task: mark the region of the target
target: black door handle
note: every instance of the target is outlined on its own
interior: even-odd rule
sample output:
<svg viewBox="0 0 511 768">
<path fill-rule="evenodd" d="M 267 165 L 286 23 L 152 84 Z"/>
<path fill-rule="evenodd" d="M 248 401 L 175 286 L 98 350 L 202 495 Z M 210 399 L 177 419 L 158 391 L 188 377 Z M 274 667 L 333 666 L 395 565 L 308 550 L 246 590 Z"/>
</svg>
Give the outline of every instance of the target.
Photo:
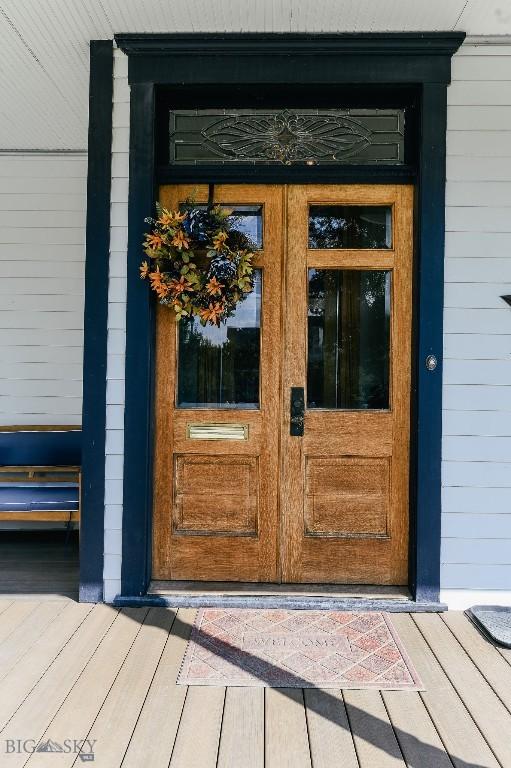
<svg viewBox="0 0 511 768">
<path fill-rule="evenodd" d="M 304 387 L 292 387 L 290 391 L 290 436 L 304 436 L 304 420 L 305 412 Z"/>
</svg>

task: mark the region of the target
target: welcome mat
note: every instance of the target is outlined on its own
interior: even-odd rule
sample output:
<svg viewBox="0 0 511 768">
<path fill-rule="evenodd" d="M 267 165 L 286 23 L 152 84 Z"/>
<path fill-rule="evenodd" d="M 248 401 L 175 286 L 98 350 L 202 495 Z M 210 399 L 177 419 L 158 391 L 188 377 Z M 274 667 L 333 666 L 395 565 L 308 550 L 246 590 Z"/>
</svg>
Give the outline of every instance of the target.
<svg viewBox="0 0 511 768">
<path fill-rule="evenodd" d="M 374 612 L 356 613 L 352 612 L 262 609 L 225 609 L 203 608 L 197 614 L 177 682 L 182 685 L 349 688 L 353 689 L 422 690 L 421 682 L 387 614 Z"/>
</svg>

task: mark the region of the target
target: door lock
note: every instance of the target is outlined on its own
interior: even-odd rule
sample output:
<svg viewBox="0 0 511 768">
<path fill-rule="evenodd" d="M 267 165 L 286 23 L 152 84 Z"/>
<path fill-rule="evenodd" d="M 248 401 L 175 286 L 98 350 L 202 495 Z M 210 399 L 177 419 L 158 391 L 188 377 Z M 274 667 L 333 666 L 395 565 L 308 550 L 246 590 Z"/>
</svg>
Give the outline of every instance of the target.
<svg viewBox="0 0 511 768">
<path fill-rule="evenodd" d="M 427 371 L 433 371 L 437 368 L 438 362 L 437 358 L 435 355 L 431 354 L 426 357 L 425 363 Z"/>
<path fill-rule="evenodd" d="M 291 387 L 290 404 L 290 436 L 304 436 L 304 420 L 305 412 L 304 387 Z"/>
</svg>

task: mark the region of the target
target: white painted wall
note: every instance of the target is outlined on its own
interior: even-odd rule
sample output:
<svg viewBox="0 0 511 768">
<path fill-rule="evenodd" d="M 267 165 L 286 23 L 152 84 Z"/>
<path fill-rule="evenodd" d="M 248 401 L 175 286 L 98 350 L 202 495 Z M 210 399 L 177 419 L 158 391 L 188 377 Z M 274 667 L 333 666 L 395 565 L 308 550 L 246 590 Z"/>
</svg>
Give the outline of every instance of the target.
<svg viewBox="0 0 511 768">
<path fill-rule="evenodd" d="M 82 380 L 85 207 L 87 162 L 85 154 L 22 154 L 0 153 L 0 425 L 25 424 L 81 424 Z"/>
<path fill-rule="evenodd" d="M 114 51 L 114 95 L 113 118 L 110 262 L 107 357 L 107 390 L 105 486 L 104 599 L 109 603 L 120 591 L 121 586 L 122 520 L 122 499 L 124 448 L 124 385 L 126 330 L 127 243 L 129 158 L 129 88 L 127 80 L 127 57 L 119 50 Z"/>
<path fill-rule="evenodd" d="M 478 602 L 511 603 L 511 309 L 499 297 L 511 293 L 511 45 L 473 46 L 464 45 L 453 61 L 453 80 L 448 92 L 446 247 L 444 334 L 443 491 L 441 596 L 452 608 L 463 608 Z"/>
</svg>

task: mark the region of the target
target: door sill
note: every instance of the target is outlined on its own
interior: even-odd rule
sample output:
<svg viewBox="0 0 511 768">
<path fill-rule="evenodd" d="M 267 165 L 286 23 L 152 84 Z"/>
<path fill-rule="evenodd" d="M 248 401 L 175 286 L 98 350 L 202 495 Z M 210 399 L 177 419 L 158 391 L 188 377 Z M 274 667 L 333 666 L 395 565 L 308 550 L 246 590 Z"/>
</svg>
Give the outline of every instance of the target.
<svg viewBox="0 0 511 768">
<path fill-rule="evenodd" d="M 367 611 L 398 613 L 427 612 L 438 612 L 447 610 L 447 605 L 434 601 L 414 601 L 410 597 L 407 590 L 401 587 L 392 587 L 321 585 L 230 584 L 187 582 L 152 582 L 148 593 L 144 595 L 118 595 L 112 603 L 119 607 L 163 607 L 172 609 L 209 607 L 216 608 L 327 610 L 358 612 Z"/>
<path fill-rule="evenodd" d="M 292 597 L 313 598 L 328 597 L 373 600 L 389 599 L 396 600 L 410 600 L 410 594 L 407 588 L 402 586 L 370 585 L 305 584 L 277 584 L 273 583 L 227 582 L 173 581 L 154 580 L 149 584 L 148 595 L 176 596 L 239 597 Z"/>
</svg>

